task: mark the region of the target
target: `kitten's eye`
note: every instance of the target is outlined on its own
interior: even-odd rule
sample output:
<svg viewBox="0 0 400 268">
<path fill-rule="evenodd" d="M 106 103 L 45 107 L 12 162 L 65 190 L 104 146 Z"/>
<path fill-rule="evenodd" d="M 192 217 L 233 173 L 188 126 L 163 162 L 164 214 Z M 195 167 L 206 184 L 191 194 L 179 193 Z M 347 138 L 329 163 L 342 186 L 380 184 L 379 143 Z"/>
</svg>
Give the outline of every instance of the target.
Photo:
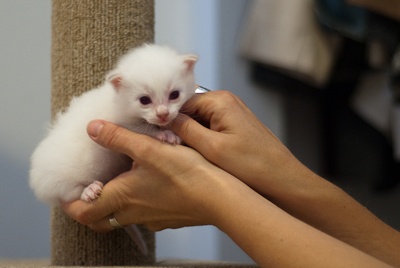
<svg viewBox="0 0 400 268">
<path fill-rule="evenodd" d="M 152 104 L 152 101 L 149 97 L 145 96 L 144 96 L 139 99 L 141 103 L 141 104 L 146 105 L 150 104 L 151 102 Z"/>
<path fill-rule="evenodd" d="M 180 92 L 178 91 L 174 91 L 170 94 L 169 98 L 170 100 L 174 100 L 178 98 L 180 94 Z"/>
</svg>

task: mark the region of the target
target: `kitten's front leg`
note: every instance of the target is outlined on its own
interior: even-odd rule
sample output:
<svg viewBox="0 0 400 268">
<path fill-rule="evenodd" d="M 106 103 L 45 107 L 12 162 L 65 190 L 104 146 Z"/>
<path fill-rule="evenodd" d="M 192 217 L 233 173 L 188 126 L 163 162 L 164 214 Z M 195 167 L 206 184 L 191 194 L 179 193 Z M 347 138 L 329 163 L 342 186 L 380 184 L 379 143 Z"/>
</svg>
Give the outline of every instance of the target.
<svg viewBox="0 0 400 268">
<path fill-rule="evenodd" d="M 80 199 L 85 201 L 90 202 L 95 199 L 99 198 L 102 192 L 103 187 L 103 183 L 99 181 L 94 181 L 93 183 L 86 187 L 83 191 Z"/>
<path fill-rule="evenodd" d="M 169 130 L 155 126 L 147 128 L 144 132 L 139 132 L 139 133 L 151 136 L 156 138 L 163 142 L 166 142 L 171 144 L 176 145 L 182 144 L 182 139 L 170 130 Z"/>
<path fill-rule="evenodd" d="M 155 137 L 163 142 L 167 142 L 174 145 L 178 145 L 182 143 L 182 142 L 181 138 L 171 131 L 169 130 L 160 130 L 155 136 Z"/>
</svg>

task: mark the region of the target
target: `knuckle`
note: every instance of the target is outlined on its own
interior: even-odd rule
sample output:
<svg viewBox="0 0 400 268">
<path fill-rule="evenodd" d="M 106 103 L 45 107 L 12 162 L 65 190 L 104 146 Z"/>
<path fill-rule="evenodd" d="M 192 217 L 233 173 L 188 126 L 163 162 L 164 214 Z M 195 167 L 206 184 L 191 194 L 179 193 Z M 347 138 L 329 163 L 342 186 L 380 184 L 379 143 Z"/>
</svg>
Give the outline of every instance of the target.
<svg viewBox="0 0 400 268">
<path fill-rule="evenodd" d="M 221 155 L 221 152 L 224 151 L 223 138 L 222 140 L 218 138 L 215 138 L 209 141 L 207 151 L 209 156 L 211 156 L 216 159 L 220 159 Z"/>
<path fill-rule="evenodd" d="M 228 91 L 225 91 L 221 93 L 222 97 L 221 97 L 224 101 L 226 103 L 227 107 L 237 106 L 239 98 L 235 95 L 232 93 Z"/>
<path fill-rule="evenodd" d="M 237 97 L 232 93 L 229 91 L 223 90 L 219 90 L 221 91 L 216 91 L 217 95 L 218 93 L 218 97 L 219 97 L 225 101 L 231 102 L 229 101 L 234 101 L 236 102 Z"/>
<path fill-rule="evenodd" d="M 103 128 L 98 140 L 98 143 L 104 147 L 113 151 L 121 153 L 126 154 L 132 158 L 134 152 L 131 147 L 132 145 L 132 139 L 131 132 L 124 128 L 114 124 L 106 124 Z"/>
<path fill-rule="evenodd" d="M 153 155 L 155 148 L 154 149 L 155 144 L 152 138 L 146 135 L 135 133 L 129 130 L 114 124 L 109 123 L 105 125 L 99 137 L 98 142 L 99 144 L 108 149 L 121 153 L 125 154 L 133 158 L 140 157 L 138 158 L 149 159 L 149 156 Z"/>
<path fill-rule="evenodd" d="M 121 136 L 122 138 L 121 132 L 121 128 L 116 125 L 111 124 L 107 124 L 107 127 L 103 127 L 106 128 L 103 130 L 105 130 L 100 137 L 101 137 L 103 145 L 108 148 L 113 148 L 117 146 L 117 145 L 121 143 Z"/>
<path fill-rule="evenodd" d="M 230 91 L 224 90 L 218 90 L 220 91 L 215 91 L 216 93 L 217 94 L 224 97 L 234 96 Z"/>
<path fill-rule="evenodd" d="M 239 105 L 240 107 L 242 102 L 241 99 L 232 93 L 228 91 L 220 90 L 222 91 L 215 91 L 216 95 L 213 97 L 212 101 L 217 105 L 218 105 L 220 111 L 232 111 L 232 109 L 236 109 Z"/>
<path fill-rule="evenodd" d="M 84 210 L 81 210 L 77 212 L 77 215 L 76 220 L 81 224 L 87 226 L 85 225 L 90 225 L 91 223 L 90 216 L 88 212 Z"/>
<path fill-rule="evenodd" d="M 96 232 L 101 233 L 105 233 L 109 231 L 109 230 L 104 229 L 104 228 L 97 224 L 90 224 L 87 226 Z"/>
<path fill-rule="evenodd" d="M 154 155 L 155 155 L 154 150 L 155 143 L 146 142 L 142 142 L 138 144 L 137 145 L 135 149 L 135 153 L 138 157 L 139 158 L 146 161 L 151 160 Z"/>
</svg>

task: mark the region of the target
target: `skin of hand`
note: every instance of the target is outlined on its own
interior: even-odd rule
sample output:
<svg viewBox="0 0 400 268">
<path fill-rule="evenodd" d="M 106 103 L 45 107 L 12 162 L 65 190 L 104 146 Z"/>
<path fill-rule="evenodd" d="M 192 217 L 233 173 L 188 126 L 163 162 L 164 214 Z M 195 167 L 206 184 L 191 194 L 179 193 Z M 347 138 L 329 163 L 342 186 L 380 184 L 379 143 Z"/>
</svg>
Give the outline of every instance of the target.
<svg viewBox="0 0 400 268">
<path fill-rule="evenodd" d="M 93 140 L 104 147 L 130 156 L 134 161 L 131 170 L 124 173 L 107 183 L 100 198 L 91 203 L 80 200 L 62 204 L 64 211 L 73 218 L 82 223 L 88 225 L 95 230 L 103 232 L 113 230 L 108 220 L 112 215 L 117 218 L 120 224 L 144 224 L 153 231 L 192 225 L 211 224 L 216 226 L 226 233 L 255 261 L 262 267 L 389 267 L 383 263 L 360 251 L 318 230 L 291 216 L 254 191 L 238 179 L 207 161 L 201 155 L 191 148 L 166 144 L 147 136 L 134 133 L 108 122 L 94 121 L 89 124 L 88 132 Z"/>
<path fill-rule="evenodd" d="M 229 174 L 207 161 L 196 151 L 184 146 L 174 146 L 162 143 L 150 137 L 129 131 L 111 123 L 102 121 L 97 121 L 89 126 L 88 131 L 93 140 L 109 149 L 126 154 L 134 160 L 131 170 L 120 175 L 112 180 L 104 186 L 101 197 L 94 202 L 90 203 L 79 200 L 75 202 L 62 204 L 64 211 L 82 224 L 88 225 L 93 229 L 101 232 L 113 230 L 108 221 L 109 215 L 113 213 L 120 223 L 124 225 L 129 223 L 144 224 L 150 229 L 154 231 L 170 228 L 177 228 L 185 226 L 211 224 L 215 224 L 214 220 L 208 216 L 212 213 L 202 211 L 216 201 L 226 180 L 235 181 L 235 185 L 247 186 Z M 101 130 L 101 135 L 96 134 Z M 205 193 L 209 198 L 204 198 Z M 169 161 L 173 158 L 177 161 Z M 198 180 L 199 176 L 203 180 Z"/>
<path fill-rule="evenodd" d="M 182 109 L 188 114 L 199 116 L 202 122 L 206 122 L 210 129 L 203 127 L 188 116 L 181 113 L 172 126 L 172 130 L 182 138 L 186 144 L 200 152 L 206 159 L 233 174 L 261 194 L 273 199 L 283 187 L 289 186 L 295 188 L 309 185 L 296 177 L 309 177 L 315 175 L 302 165 L 270 130 L 260 122 L 244 103 L 237 97 L 228 91 L 217 91 L 197 95 L 188 101 Z"/>
<path fill-rule="evenodd" d="M 191 115 L 196 115 L 206 127 L 186 115 L 182 115 L 174 122 L 172 129 L 185 143 L 199 152 L 208 160 L 241 180 L 259 193 L 290 214 L 324 232 L 390 264 L 400 266 L 400 233 L 384 223 L 356 201 L 339 188 L 315 174 L 296 159 L 290 152 L 268 128 L 264 126 L 238 97 L 229 92 L 223 91 L 218 91 L 196 95 L 185 104 L 184 110 Z"/>
</svg>

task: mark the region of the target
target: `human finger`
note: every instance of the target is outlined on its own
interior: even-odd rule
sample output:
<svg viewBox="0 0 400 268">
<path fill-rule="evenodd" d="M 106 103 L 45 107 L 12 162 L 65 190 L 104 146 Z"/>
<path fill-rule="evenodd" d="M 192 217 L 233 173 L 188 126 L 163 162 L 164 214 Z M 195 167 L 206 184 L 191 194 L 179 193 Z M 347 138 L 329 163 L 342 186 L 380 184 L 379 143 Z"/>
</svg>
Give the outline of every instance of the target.
<svg viewBox="0 0 400 268">
<path fill-rule="evenodd" d="M 105 185 L 99 198 L 91 202 L 87 202 L 82 200 L 78 200 L 71 202 L 62 202 L 61 206 L 66 214 L 83 225 L 87 225 L 92 228 L 98 231 L 109 231 L 113 229 L 108 224 L 104 224 L 104 219 L 109 219 L 111 214 L 124 209 L 126 206 L 125 200 L 120 198 L 122 192 L 126 187 L 123 181 L 123 177 L 129 172 L 124 172 Z M 129 178 L 133 185 L 138 178 L 131 171 Z"/>
<path fill-rule="evenodd" d="M 189 100 L 182 109 L 182 112 L 199 118 L 202 123 L 208 123 L 209 129 L 188 116 L 180 114 L 174 122 L 171 128 L 185 143 L 199 152 L 207 159 L 215 164 L 220 165 L 221 149 L 228 150 L 234 145 L 238 143 L 238 139 L 243 136 L 243 132 L 250 131 L 248 130 L 258 122 L 249 123 L 249 121 L 254 120 L 253 115 L 247 107 L 238 97 L 227 91 L 216 91 L 196 95 Z M 233 135 L 225 135 L 227 134 L 235 134 Z"/>
<path fill-rule="evenodd" d="M 83 225 L 89 225 L 95 222 L 109 214 L 110 213 L 103 210 L 99 210 L 95 209 L 94 208 L 93 204 L 82 200 L 75 200 L 77 201 L 69 202 L 62 202 L 61 205 L 62 210 L 70 217 Z M 100 213 L 95 213 L 98 212 Z"/>
<path fill-rule="evenodd" d="M 133 132 L 126 129 L 110 122 L 102 120 L 94 120 L 89 123 L 87 127 L 87 131 L 91 139 L 100 145 L 108 149 L 125 154 L 135 160 L 139 160 L 153 150 L 152 148 L 157 145 L 151 137 Z"/>
<path fill-rule="evenodd" d="M 121 224 L 117 219 L 114 214 L 110 214 L 96 221 L 89 224 L 88 225 L 90 228 L 97 232 L 101 232 L 102 233 L 112 231 L 118 228 L 122 228 L 124 225 Z M 115 222 L 116 220 L 121 227 L 114 227 L 111 223 L 112 218 Z"/>
<path fill-rule="evenodd" d="M 211 141 L 215 141 L 219 133 L 209 129 L 205 127 L 190 117 L 184 114 L 179 114 L 172 124 L 171 129 L 174 133 L 178 135 L 184 142 L 184 143 L 193 148 L 202 152 L 204 151 L 205 153 L 211 150 L 210 145 L 212 144 Z M 199 148 L 204 148 L 202 150 Z"/>
<path fill-rule="evenodd" d="M 182 113 L 187 114 L 192 116 L 194 115 L 198 117 L 203 121 L 210 123 L 213 130 L 220 131 L 220 129 L 216 129 L 218 123 L 221 116 L 226 116 L 227 113 L 232 114 L 232 112 L 236 112 L 237 109 L 241 109 L 245 108 L 249 110 L 242 100 L 230 92 L 221 90 L 222 91 L 213 91 L 202 94 L 197 94 L 190 99 L 185 103 L 181 109 Z"/>
<path fill-rule="evenodd" d="M 61 206 L 63 210 L 67 215 L 81 224 L 88 226 L 94 230 L 100 232 L 106 232 L 110 231 L 114 229 L 111 225 L 106 223 L 106 219 L 110 219 L 112 214 L 110 211 L 99 204 L 103 197 L 96 201 L 96 205 L 80 200 L 75 201 L 66 203 L 62 203 Z"/>
</svg>

